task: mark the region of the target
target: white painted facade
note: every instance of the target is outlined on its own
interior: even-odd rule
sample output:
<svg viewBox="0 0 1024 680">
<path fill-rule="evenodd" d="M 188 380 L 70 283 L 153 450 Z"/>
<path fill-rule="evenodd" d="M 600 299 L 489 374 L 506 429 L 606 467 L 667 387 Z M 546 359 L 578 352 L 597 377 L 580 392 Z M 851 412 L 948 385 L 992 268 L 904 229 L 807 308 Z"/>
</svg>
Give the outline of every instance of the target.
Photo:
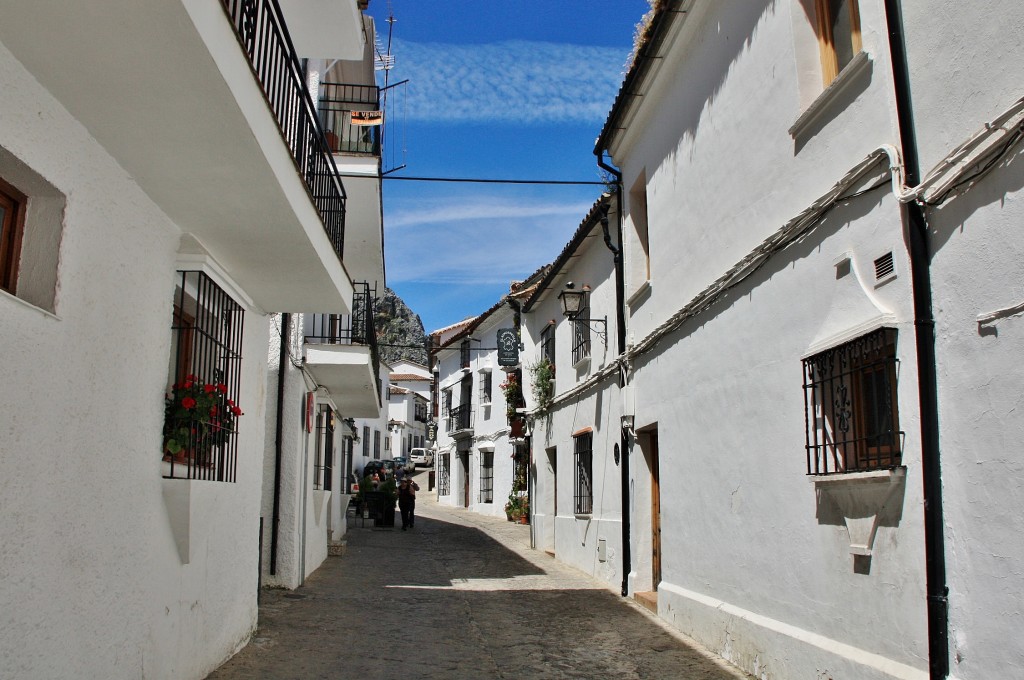
<svg viewBox="0 0 1024 680">
<path fill-rule="evenodd" d="M 469 509 L 485 515 L 503 516 L 512 491 L 515 471 L 514 450 L 517 445 L 526 446 L 525 432 L 511 430 L 505 394 L 501 387 L 515 367 L 505 369 L 497 363 L 497 331 L 503 328 L 515 328 L 515 312 L 518 296 L 513 292 L 455 333 L 434 353 L 440 401 L 435 459 L 439 502 Z M 469 418 L 461 423 L 460 407 L 469 408 Z M 468 351 L 464 356 L 462 348 L 468 346 Z"/>
<path fill-rule="evenodd" d="M 884 3 L 859 2 L 862 49 L 829 88 L 824 88 L 813 1 L 778 4 L 668 3 L 655 21 L 655 60 L 642 53 L 598 143 L 623 174 L 627 350 L 621 361 L 635 402 L 635 439 L 629 455 L 630 592 L 655 591 L 658 615 L 758 678 L 924 678 L 929 676 L 921 422 L 908 227 L 901 177 L 891 177 L 900 144 Z M 1021 257 L 1018 146 L 966 190 L 927 212 L 938 361 L 947 579 L 950 590 L 950 677 L 1010 677 L 1020 667 L 1024 648 L 1015 641 L 1019 618 L 1002 605 L 1020 588 L 1006 562 L 1024 551 L 1017 518 L 1005 511 L 1020 494 L 1008 449 L 1024 425 L 1014 409 L 1022 379 L 1013 358 L 1020 355 Z M 979 129 L 1011 109 L 995 128 L 981 134 L 974 157 L 1002 148 L 999 140 L 1020 124 L 1018 83 L 1000 64 L 1021 60 L 1024 26 L 1009 7 L 944 9 L 905 2 L 911 88 L 924 175 Z M 894 329 L 901 464 L 896 471 L 808 476 L 803 360 L 882 327 Z M 971 162 L 949 164 L 921 195 L 927 201 L 972 168 Z M 660 484 L 660 512 L 654 498 L 656 468 Z M 891 255 L 892 273 L 878 265 Z M 980 44 L 993 56 L 975 58 Z"/>
<path fill-rule="evenodd" d="M 1006 603 L 1019 601 L 1024 579 L 1014 565 L 1024 561 L 1024 529 L 1020 515 L 1012 510 L 1024 502 L 1018 452 L 1024 435 L 1024 416 L 1017 407 L 1024 378 L 1019 359 L 1024 353 L 1024 324 L 1020 306 L 1024 299 L 1024 243 L 1019 226 L 1024 222 L 1024 171 L 1019 143 L 981 179 L 926 213 L 932 235 L 932 281 L 935 303 L 946 564 L 950 611 L 949 629 L 951 677 L 967 680 L 1015 676 L 1024 665 L 1024 646 L 1018 634 L 1023 614 Z M 915 121 L 923 171 L 928 172 L 951 150 L 1024 97 L 1024 86 L 1007 65 L 1024 63 L 1024 21 L 1016 3 L 1003 0 L 978 6 L 944 3 L 940 13 L 918 2 L 904 8 Z M 1020 114 L 1001 124 L 1004 129 L 1020 128 Z"/>
<path fill-rule="evenodd" d="M 29 2 L 6 8 L 0 28 L 0 76 L 6 93 L 0 106 L 0 177 L 27 196 L 28 211 L 16 293 L 0 292 L 0 367 L 4 376 L 0 390 L 0 505 L 6 509 L 0 564 L 5 586 L 0 592 L 0 674 L 13 677 L 202 678 L 247 643 L 257 624 L 261 507 L 268 408 L 268 340 L 275 330 L 269 312 L 315 308 L 348 312 L 353 286 L 329 239 L 220 2 L 213 0 L 175 2 L 58 7 Z M 173 302 L 180 271 L 201 271 L 244 311 L 237 393 L 230 393 L 239 406 L 237 472 L 233 483 L 168 477 L 161 456 L 165 393 L 174 378 Z"/>
<path fill-rule="evenodd" d="M 622 580 L 621 565 L 622 526 L 618 371 L 599 379 L 598 375 L 616 358 L 616 301 L 612 254 L 606 247 L 600 219 L 606 207 L 613 226 L 617 209 L 615 199 L 606 196 L 599 200 L 524 306 L 523 332 L 524 352 L 524 394 L 533 424 L 531 440 L 531 517 L 534 547 L 554 553 L 555 557 L 614 586 Z M 555 376 L 552 406 L 541 410 L 533 391 L 533 374 L 529 369 L 544 357 L 543 338 L 553 333 Z M 589 289 L 589 309 L 579 322 L 564 317 L 558 296 L 571 282 L 576 290 Z M 588 328 L 589 350 L 573 357 L 576 323 Z M 590 464 L 576 452 L 589 440 Z"/>
</svg>

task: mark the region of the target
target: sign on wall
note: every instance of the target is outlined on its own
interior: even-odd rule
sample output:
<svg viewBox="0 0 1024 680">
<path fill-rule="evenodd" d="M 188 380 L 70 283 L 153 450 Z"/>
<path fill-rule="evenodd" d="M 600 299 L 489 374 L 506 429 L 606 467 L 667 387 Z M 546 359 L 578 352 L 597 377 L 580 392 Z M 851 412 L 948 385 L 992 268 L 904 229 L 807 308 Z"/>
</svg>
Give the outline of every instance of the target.
<svg viewBox="0 0 1024 680">
<path fill-rule="evenodd" d="M 519 338 L 515 328 L 504 328 L 497 331 L 497 360 L 499 366 L 515 366 L 519 364 L 519 351 L 520 347 Z"/>
</svg>

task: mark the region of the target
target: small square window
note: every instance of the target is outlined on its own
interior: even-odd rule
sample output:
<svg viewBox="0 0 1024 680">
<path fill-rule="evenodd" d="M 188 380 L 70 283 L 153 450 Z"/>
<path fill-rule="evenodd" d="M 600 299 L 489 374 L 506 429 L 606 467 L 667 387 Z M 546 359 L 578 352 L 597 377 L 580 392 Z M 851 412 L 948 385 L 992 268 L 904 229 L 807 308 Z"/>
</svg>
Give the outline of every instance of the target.
<svg viewBox="0 0 1024 680">
<path fill-rule="evenodd" d="M 890 469 L 901 465 L 902 433 L 899 429 L 897 393 L 896 329 L 884 328 L 803 360 L 807 436 L 807 472 L 812 475 Z"/>
</svg>

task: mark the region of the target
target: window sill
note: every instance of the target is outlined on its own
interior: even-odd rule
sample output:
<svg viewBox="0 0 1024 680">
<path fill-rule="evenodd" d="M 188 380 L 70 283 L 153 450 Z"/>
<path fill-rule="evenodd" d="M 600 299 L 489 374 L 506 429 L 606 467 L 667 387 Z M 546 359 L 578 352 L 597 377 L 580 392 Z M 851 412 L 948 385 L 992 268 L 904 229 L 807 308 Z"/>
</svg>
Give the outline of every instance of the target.
<svg viewBox="0 0 1024 680">
<path fill-rule="evenodd" d="M 879 520 L 895 490 L 905 488 L 906 467 L 892 469 L 810 476 L 810 479 L 821 496 L 827 496 L 839 509 L 844 519 L 849 535 L 849 553 L 856 556 L 871 556 Z"/>
<path fill-rule="evenodd" d="M 574 369 L 578 372 L 586 371 L 590 367 L 591 361 L 591 356 L 589 355 L 580 359 L 572 365 Z"/>
<path fill-rule="evenodd" d="M 652 288 L 651 280 L 647 279 L 626 299 L 626 306 L 631 308 L 640 306 L 649 299 Z"/>
<path fill-rule="evenodd" d="M 8 299 L 28 309 L 38 313 L 45 317 L 55 321 L 61 321 L 61 318 L 52 312 L 40 307 L 17 296 L 4 289 L 0 289 L 0 299 Z"/>
<path fill-rule="evenodd" d="M 795 139 L 801 137 L 825 114 L 844 91 L 864 73 L 870 73 L 872 66 L 872 62 L 867 52 L 861 51 L 850 62 L 798 117 L 788 132 Z"/>
</svg>

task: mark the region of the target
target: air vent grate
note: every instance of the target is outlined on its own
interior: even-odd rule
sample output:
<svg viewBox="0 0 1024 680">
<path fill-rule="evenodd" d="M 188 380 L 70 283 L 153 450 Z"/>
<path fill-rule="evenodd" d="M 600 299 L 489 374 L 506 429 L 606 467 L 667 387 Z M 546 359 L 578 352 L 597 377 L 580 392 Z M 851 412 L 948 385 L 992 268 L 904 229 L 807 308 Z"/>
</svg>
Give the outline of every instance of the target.
<svg viewBox="0 0 1024 680">
<path fill-rule="evenodd" d="M 892 277 L 895 273 L 893 253 L 890 252 L 874 260 L 875 276 L 876 282 Z"/>
</svg>

